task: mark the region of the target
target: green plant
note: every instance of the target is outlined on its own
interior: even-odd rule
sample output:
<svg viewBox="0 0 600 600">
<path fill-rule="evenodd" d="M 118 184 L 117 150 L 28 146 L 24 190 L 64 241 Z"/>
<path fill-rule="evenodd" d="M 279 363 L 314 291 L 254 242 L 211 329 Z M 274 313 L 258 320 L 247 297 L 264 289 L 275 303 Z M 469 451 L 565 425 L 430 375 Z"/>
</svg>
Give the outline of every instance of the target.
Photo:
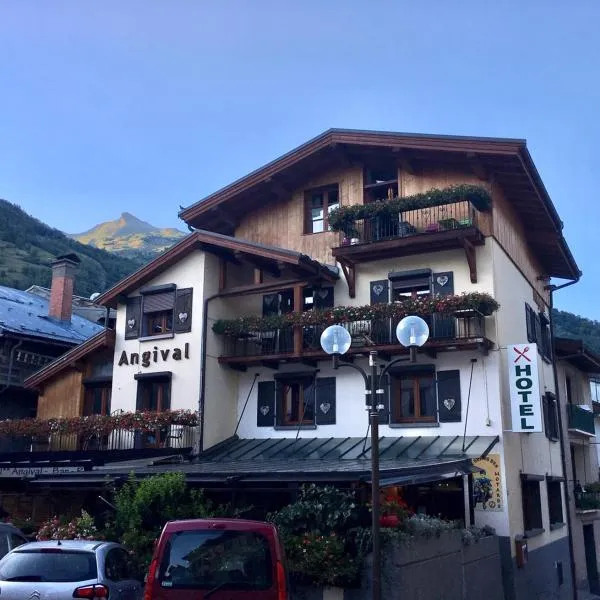
<svg viewBox="0 0 600 600">
<path fill-rule="evenodd" d="M 449 314 L 461 310 L 475 310 L 484 315 L 490 315 L 499 308 L 498 302 L 488 294 L 479 292 L 473 292 L 456 295 L 441 296 L 436 295 L 407 298 L 401 302 L 375 304 L 360 306 L 339 306 L 332 308 L 264 317 L 257 315 L 246 316 L 235 319 L 220 319 L 215 321 L 212 327 L 215 334 L 235 337 L 258 331 L 268 331 L 296 326 L 330 325 L 334 323 L 379 320 L 390 318 L 400 319 L 409 314 L 425 316 L 436 313 Z"/>
<path fill-rule="evenodd" d="M 182 473 L 165 473 L 139 480 L 132 474 L 122 488 L 115 492 L 113 502 L 116 508 L 106 529 L 107 537 L 120 540 L 131 553 L 134 561 L 142 572 L 147 569 L 152 555 L 154 542 L 158 537 L 162 528 L 167 521 L 186 518 L 204 518 L 214 516 L 234 516 L 229 507 L 216 507 L 206 498 L 201 490 L 189 490 Z"/>
<path fill-rule="evenodd" d="M 102 534 L 97 530 L 93 517 L 83 509 L 80 516 L 69 521 L 64 518 L 59 518 L 55 516 L 42 524 L 39 529 L 36 538 L 38 541 L 49 540 L 96 540 L 104 539 Z"/>
<path fill-rule="evenodd" d="M 490 193 L 483 187 L 465 184 L 452 186 L 442 189 L 433 189 L 420 194 L 367 204 L 345 206 L 332 210 L 328 217 L 328 222 L 333 231 L 342 231 L 348 237 L 352 237 L 351 233 L 355 228 L 355 221 L 381 216 L 395 216 L 404 211 L 422 209 L 465 201 L 469 202 L 476 208 L 483 211 L 489 210 L 491 203 Z"/>
</svg>

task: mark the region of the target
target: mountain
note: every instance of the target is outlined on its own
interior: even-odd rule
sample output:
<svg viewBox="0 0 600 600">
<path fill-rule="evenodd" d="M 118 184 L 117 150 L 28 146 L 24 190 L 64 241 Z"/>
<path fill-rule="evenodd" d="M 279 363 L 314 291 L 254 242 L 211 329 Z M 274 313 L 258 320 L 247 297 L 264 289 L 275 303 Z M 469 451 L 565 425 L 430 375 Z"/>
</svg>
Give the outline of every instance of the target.
<svg viewBox="0 0 600 600">
<path fill-rule="evenodd" d="M 118 219 L 102 223 L 85 232 L 77 234 L 69 234 L 72 238 L 82 243 L 130 258 L 142 258 L 147 261 L 151 259 L 172 245 L 186 234 L 174 228 L 161 229 L 137 218 L 128 212 L 124 212 Z"/>
<path fill-rule="evenodd" d="M 556 337 L 563 337 L 581 339 L 588 348 L 594 352 L 600 354 L 600 322 L 582 317 L 565 311 L 554 310 L 553 314 L 555 331 Z"/>
<path fill-rule="evenodd" d="M 51 269 L 50 264 L 56 256 L 74 252 L 82 260 L 75 278 L 75 293 L 88 298 L 92 293 L 103 291 L 147 262 L 141 257 L 131 258 L 110 253 L 92 246 L 79 243 L 57 230 L 50 227 L 24 212 L 20 207 L 7 201 L 0 199 L 0 284 L 20 289 L 25 289 L 34 284 L 49 287 L 51 280 Z"/>
</svg>

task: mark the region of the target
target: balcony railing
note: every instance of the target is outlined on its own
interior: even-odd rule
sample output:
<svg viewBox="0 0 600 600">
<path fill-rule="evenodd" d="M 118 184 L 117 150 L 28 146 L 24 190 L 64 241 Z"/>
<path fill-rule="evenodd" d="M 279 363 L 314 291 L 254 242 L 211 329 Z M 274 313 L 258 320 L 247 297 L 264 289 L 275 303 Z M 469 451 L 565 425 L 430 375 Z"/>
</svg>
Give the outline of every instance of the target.
<svg viewBox="0 0 600 600">
<path fill-rule="evenodd" d="M 311 355 L 322 352 L 319 338 L 328 324 L 297 327 L 288 327 L 265 331 L 248 331 L 236 336 L 225 336 L 223 357 L 260 357 L 286 355 Z M 476 311 L 466 310 L 450 314 L 438 313 L 424 317 L 430 328 L 430 343 L 439 345 L 450 344 L 454 342 L 482 340 L 485 336 L 485 317 Z M 351 349 L 372 347 L 399 346 L 395 333 L 399 319 L 388 318 L 379 320 L 367 320 L 340 322 L 350 333 L 352 341 Z"/>
<path fill-rule="evenodd" d="M 600 492 L 592 491 L 584 491 L 580 489 L 578 491 L 577 488 L 574 492 L 575 501 L 575 505 L 577 509 L 582 510 L 595 510 L 600 509 Z"/>
<path fill-rule="evenodd" d="M 568 424 L 569 431 L 579 432 L 590 435 L 595 435 L 594 415 L 592 411 L 577 405 L 571 404 L 567 404 Z"/>
<path fill-rule="evenodd" d="M 350 231 L 340 234 L 340 246 L 364 244 L 407 237 L 471 228 L 477 228 L 478 211 L 467 201 L 406 211 L 391 215 L 382 215 L 365 219 L 356 219 Z"/>
</svg>

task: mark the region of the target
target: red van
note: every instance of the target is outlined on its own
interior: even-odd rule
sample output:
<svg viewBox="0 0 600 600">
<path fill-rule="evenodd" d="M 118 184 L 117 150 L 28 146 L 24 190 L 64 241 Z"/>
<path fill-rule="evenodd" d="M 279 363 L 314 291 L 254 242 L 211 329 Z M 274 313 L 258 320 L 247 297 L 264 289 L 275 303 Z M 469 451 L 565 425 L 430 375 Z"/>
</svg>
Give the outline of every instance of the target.
<svg viewBox="0 0 600 600">
<path fill-rule="evenodd" d="M 287 600 L 287 582 L 283 549 L 274 525 L 264 522 L 233 519 L 195 519 L 197 520 L 171 521 L 165 525 L 155 550 L 148 574 L 143 600 L 202 600 L 212 598 L 216 600 Z"/>
</svg>

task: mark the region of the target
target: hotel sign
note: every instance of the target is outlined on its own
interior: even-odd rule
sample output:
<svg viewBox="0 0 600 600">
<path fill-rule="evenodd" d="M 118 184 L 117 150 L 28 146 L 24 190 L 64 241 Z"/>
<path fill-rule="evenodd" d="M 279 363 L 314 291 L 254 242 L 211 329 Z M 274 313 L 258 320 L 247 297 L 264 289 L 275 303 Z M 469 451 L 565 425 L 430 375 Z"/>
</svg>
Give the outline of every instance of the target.
<svg viewBox="0 0 600 600">
<path fill-rule="evenodd" d="M 513 345 L 508 346 L 509 389 L 510 393 L 512 417 L 512 431 L 517 432 L 542 432 L 542 411 L 540 398 L 537 359 L 538 355 L 536 343 Z"/>
</svg>

